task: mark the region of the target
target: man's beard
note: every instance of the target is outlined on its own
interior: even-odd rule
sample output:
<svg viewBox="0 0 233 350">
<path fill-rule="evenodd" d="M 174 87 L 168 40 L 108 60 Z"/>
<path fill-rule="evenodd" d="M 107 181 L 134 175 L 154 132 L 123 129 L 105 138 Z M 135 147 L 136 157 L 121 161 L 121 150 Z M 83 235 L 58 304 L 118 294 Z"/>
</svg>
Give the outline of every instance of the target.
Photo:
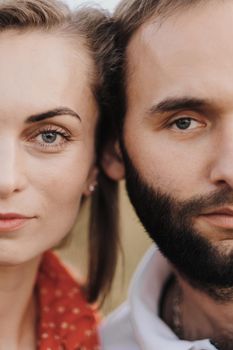
<svg viewBox="0 0 233 350">
<path fill-rule="evenodd" d="M 233 192 L 229 187 L 225 187 L 218 191 L 207 196 L 200 196 L 182 202 L 169 195 L 164 193 L 159 189 L 154 189 L 145 182 L 135 168 L 130 159 L 124 147 L 122 148 L 123 157 L 126 171 L 126 187 L 131 202 L 140 220 L 152 239 L 158 246 L 163 255 L 173 264 L 176 269 L 192 286 L 205 292 L 217 301 L 221 302 L 233 300 L 233 249 L 229 250 L 225 252 L 212 244 L 199 232 L 193 226 L 192 219 L 207 210 L 220 206 L 233 205 Z"/>
</svg>

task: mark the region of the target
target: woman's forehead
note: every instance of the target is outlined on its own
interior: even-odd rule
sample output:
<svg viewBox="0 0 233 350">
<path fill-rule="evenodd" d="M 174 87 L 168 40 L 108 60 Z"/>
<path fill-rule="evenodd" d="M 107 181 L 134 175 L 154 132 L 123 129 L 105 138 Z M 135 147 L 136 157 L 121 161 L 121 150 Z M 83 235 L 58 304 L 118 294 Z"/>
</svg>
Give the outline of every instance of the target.
<svg viewBox="0 0 233 350">
<path fill-rule="evenodd" d="M 65 102 L 79 109 L 79 114 L 89 115 L 93 113 L 96 107 L 92 90 L 92 78 L 90 73 L 94 67 L 90 56 L 81 39 L 75 41 L 62 36 L 58 37 L 55 33 L 48 33 L 37 31 L 32 31 L 23 33 L 19 33 L 10 31 L 5 31 L 0 34 L 0 46 L 1 50 L 0 63 L 1 84 L 0 85 L 0 98 L 2 109 L 4 105 L 7 111 L 11 110 L 14 106 L 30 109 L 30 107 L 35 108 L 48 105 L 64 105 Z"/>
</svg>

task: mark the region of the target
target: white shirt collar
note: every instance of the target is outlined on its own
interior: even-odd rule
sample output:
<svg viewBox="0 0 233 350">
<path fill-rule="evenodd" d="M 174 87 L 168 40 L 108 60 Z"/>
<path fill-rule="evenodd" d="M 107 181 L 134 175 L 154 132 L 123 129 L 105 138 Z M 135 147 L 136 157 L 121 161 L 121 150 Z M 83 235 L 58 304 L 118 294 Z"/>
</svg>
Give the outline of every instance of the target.
<svg viewBox="0 0 233 350">
<path fill-rule="evenodd" d="M 135 335 L 140 348 L 144 350 L 151 350 L 156 348 L 160 350 L 203 350 L 217 350 L 214 346 L 210 344 L 208 339 L 204 340 L 194 341 L 193 342 L 180 340 L 174 333 L 159 317 L 159 305 L 161 292 L 168 277 L 171 272 L 171 269 L 166 259 L 161 254 L 158 249 L 153 246 L 146 255 L 139 266 L 132 281 L 129 293 L 129 301 L 130 316 Z"/>
</svg>

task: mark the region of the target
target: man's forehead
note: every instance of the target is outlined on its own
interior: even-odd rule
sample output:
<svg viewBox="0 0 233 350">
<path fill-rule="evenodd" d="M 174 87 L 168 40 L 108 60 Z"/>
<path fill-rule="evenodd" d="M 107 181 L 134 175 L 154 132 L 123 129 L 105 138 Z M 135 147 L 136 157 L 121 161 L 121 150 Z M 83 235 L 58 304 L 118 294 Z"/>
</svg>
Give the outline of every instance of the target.
<svg viewBox="0 0 233 350">
<path fill-rule="evenodd" d="M 127 55 L 127 67 L 128 87 L 135 83 L 142 86 L 149 80 L 154 80 L 154 88 L 168 90 L 169 86 L 176 86 L 178 81 L 180 86 L 183 84 L 183 89 L 194 89 L 198 79 L 206 75 L 206 79 L 211 83 L 217 78 L 214 76 L 222 70 L 222 75 L 233 75 L 233 44 L 231 32 L 233 33 L 233 1 L 219 2 L 208 1 L 204 6 L 186 8 L 161 21 L 157 21 L 153 18 L 146 23 L 136 32 L 128 46 Z"/>
<path fill-rule="evenodd" d="M 182 7 L 179 11 L 175 11 L 168 16 L 161 16 L 155 15 L 144 23 L 133 35 L 128 46 L 127 53 L 130 54 L 137 48 L 141 51 L 142 45 L 144 49 L 152 46 L 158 50 L 162 47 L 174 49 L 174 48 L 183 44 L 186 46 L 193 44 L 192 45 L 197 47 L 202 44 L 204 39 L 209 40 L 215 36 L 215 39 L 221 35 L 226 38 L 225 34 L 227 33 L 229 37 L 233 31 L 233 2 L 229 0 L 220 2 L 214 1 L 206 1 L 206 3 L 198 2 L 199 6 L 192 5 L 188 7 Z M 198 40 L 194 42 L 190 42 L 189 38 L 194 38 Z M 217 45 L 222 44 L 218 42 Z M 141 53 L 143 57 L 144 52 Z"/>
</svg>

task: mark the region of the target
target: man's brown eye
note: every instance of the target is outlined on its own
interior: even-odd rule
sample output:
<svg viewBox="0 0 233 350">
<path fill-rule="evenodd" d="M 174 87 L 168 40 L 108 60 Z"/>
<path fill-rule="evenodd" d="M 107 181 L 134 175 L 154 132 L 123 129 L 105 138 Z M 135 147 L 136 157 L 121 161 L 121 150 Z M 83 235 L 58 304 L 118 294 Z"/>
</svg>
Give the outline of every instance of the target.
<svg viewBox="0 0 233 350">
<path fill-rule="evenodd" d="M 174 122 L 174 123 L 176 126 L 178 128 L 182 130 L 188 129 L 190 127 L 191 123 L 191 118 L 181 118 L 183 119 L 179 119 Z"/>
</svg>

